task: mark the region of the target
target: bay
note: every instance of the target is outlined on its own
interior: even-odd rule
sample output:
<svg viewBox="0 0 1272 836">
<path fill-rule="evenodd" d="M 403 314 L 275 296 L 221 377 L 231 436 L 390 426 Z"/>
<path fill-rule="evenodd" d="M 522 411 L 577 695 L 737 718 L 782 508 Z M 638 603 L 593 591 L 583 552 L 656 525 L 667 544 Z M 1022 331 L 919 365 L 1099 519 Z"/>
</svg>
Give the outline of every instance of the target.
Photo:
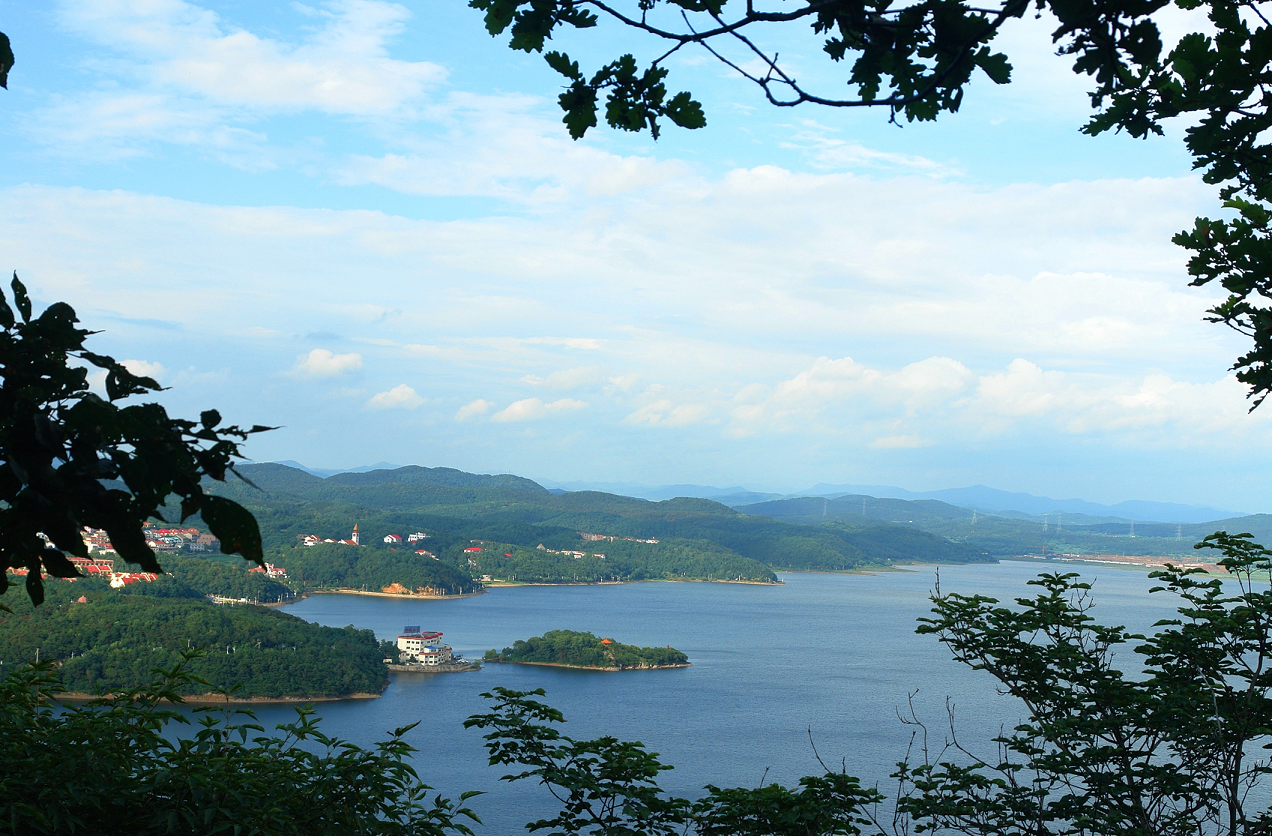
<svg viewBox="0 0 1272 836">
<path fill-rule="evenodd" d="M 689 654 L 692 668 L 607 673 L 502 664 L 463 674 L 395 674 L 381 699 L 318 704 L 325 733 L 368 746 L 396 727 L 420 721 L 405 739 L 419 750 L 414 764 L 427 783 L 450 798 L 467 789 L 485 793 L 471 802 L 489 833 L 521 833 L 526 822 L 553 812 L 553 801 L 545 789 L 528 782 L 500 783 L 501 768 L 488 766 L 479 732 L 462 728 L 463 719 L 486 708 L 480 693 L 499 686 L 521 690 L 546 689 L 545 700 L 565 713 L 565 733 L 580 739 L 605 735 L 641 741 L 674 768 L 659 781 L 671 793 L 696 798 L 704 785 L 754 786 L 773 781 L 789 784 L 826 766 L 842 768 L 889 793 L 888 775 L 905 755 L 916 728 L 900 721 L 911 709 L 927 724 L 930 745 L 949 737 L 948 704 L 961 741 L 990 756 L 990 737 L 1021 718 L 1019 705 L 997 694 L 991 678 L 955 663 L 935 638 L 915 635 L 916 619 L 927 614 L 938 569 L 923 567 L 877 574 L 783 574 L 783 586 L 688 583 L 498 588 L 476 597 L 451 600 L 412 600 L 350 595 L 315 595 L 287 608 L 290 613 L 319 624 L 373 629 L 380 638 L 393 638 L 407 623 L 445 632 L 446 641 L 469 659 L 551 629 L 583 630 L 636 645 L 670 645 Z M 1076 570 L 1095 582 L 1096 618 L 1142 630 L 1174 611 L 1174 600 L 1164 594 L 1147 595 L 1152 583 L 1144 571 L 1086 566 Z M 1027 582 L 1042 571 L 1075 570 L 1070 564 L 1004 560 L 1001 564 L 940 567 L 941 589 L 1008 600 L 1029 593 Z M 255 712 L 266 728 L 295 716 L 290 706 L 265 706 Z"/>
</svg>

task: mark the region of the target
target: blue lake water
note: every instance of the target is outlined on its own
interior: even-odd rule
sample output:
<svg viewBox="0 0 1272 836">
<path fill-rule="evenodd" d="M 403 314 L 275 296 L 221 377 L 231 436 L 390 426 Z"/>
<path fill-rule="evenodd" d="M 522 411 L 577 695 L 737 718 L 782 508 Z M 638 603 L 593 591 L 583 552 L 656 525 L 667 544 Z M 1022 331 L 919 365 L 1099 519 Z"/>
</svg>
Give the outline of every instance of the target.
<svg viewBox="0 0 1272 836">
<path fill-rule="evenodd" d="M 422 721 L 405 739 L 420 750 L 415 765 L 428 783 L 451 798 L 468 788 L 488 793 L 472 802 L 488 833 L 522 833 L 524 823 L 553 810 L 545 789 L 523 782 L 514 786 L 497 781 L 503 771 L 487 766 L 479 731 L 463 729 L 461 721 L 485 707 L 480 692 L 499 686 L 525 690 L 542 687 L 567 718 L 566 733 L 579 739 L 607 734 L 642 741 L 675 768 L 659 781 L 667 791 L 695 798 L 704 784 L 754 787 L 763 781 L 789 783 L 820 770 L 809 737 L 826 764 L 846 763 L 849 772 L 888 791 L 888 774 L 905 753 L 912 730 L 897 719 L 910 700 L 938 739 L 947 732 L 946 701 L 952 703 L 961 740 L 985 741 L 1021 716 L 1011 700 L 997 695 L 992 680 L 953 662 L 936 639 L 914 635 L 915 620 L 928 612 L 935 567 L 871 575 L 787 574 L 781 586 L 681 583 L 501 588 L 476 597 L 451 600 L 410 600 L 348 595 L 315 595 L 286 609 L 300 618 L 332 626 L 354 625 L 391 639 L 407 624 L 445 632 L 446 641 L 469 659 L 551 629 L 583 630 L 637 645 L 671 645 L 689 654 L 692 668 L 610 673 L 492 664 L 477 672 L 457 674 L 396 674 L 381 699 L 319 704 L 325 732 L 366 746 L 396 727 Z M 1164 592 L 1150 596 L 1146 572 L 1109 567 L 1080 569 L 1095 582 L 1096 618 L 1142 630 L 1174 611 L 1173 601 Z M 1028 593 L 1027 580 L 1058 565 L 1013 560 L 994 565 L 940 567 L 941 589 L 1008 599 Z M 256 711 L 267 727 L 293 716 L 291 708 L 272 705 Z"/>
</svg>

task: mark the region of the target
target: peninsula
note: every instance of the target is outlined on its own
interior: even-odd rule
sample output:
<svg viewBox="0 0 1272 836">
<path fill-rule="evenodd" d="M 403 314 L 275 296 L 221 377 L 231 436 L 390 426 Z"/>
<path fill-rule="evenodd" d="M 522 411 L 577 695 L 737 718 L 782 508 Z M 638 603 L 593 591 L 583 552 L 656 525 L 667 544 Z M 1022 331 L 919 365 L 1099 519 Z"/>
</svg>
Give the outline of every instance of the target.
<svg viewBox="0 0 1272 836">
<path fill-rule="evenodd" d="M 664 648 L 640 647 L 619 643 L 610 638 L 599 638 L 592 633 L 563 630 L 556 630 L 525 640 L 517 640 L 512 647 L 499 652 L 492 649 L 486 652 L 484 661 L 613 671 L 687 667 L 691 664 L 685 654 L 668 646 Z"/>
</svg>

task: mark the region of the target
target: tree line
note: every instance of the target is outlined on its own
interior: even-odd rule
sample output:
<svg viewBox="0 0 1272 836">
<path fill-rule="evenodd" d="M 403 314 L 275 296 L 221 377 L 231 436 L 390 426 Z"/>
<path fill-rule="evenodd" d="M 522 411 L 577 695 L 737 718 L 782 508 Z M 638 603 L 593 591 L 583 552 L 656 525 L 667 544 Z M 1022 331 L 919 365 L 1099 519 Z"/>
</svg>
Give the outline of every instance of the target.
<svg viewBox="0 0 1272 836">
<path fill-rule="evenodd" d="M 553 630 L 532 638 L 515 641 L 513 645 L 499 652 L 491 650 L 484 655 L 487 660 L 517 663 L 548 663 L 582 667 L 627 669 L 674 666 L 688 664 L 688 656 L 672 648 L 640 647 L 616 642 L 612 639 L 596 637 L 593 633 L 564 630 Z"/>
</svg>

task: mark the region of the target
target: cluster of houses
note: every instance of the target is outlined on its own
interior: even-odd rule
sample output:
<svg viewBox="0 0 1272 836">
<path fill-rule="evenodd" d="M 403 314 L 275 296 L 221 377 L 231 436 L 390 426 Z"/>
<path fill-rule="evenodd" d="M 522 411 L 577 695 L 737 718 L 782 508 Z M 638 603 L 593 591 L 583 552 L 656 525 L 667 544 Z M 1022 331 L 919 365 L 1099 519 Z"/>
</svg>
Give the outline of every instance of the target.
<svg viewBox="0 0 1272 836">
<path fill-rule="evenodd" d="M 429 537 L 428 533 L 420 532 L 415 532 L 406 537 L 407 544 L 417 543 Z M 384 543 L 390 545 L 402 545 L 403 539 L 400 535 L 394 534 L 387 534 L 383 539 Z"/>
<path fill-rule="evenodd" d="M 608 542 L 623 541 L 650 544 L 658 544 L 659 540 L 655 538 L 644 539 L 629 537 L 622 537 L 584 532 L 578 532 L 580 538 L 586 541 L 610 541 Z"/>
<path fill-rule="evenodd" d="M 137 582 L 151 582 L 157 580 L 159 575 L 146 572 L 115 572 L 113 560 L 99 555 L 86 558 L 71 556 L 67 558 L 84 577 L 108 577 L 111 588 L 122 588 Z M 16 576 L 23 577 L 27 575 L 29 571 L 26 567 L 15 567 L 8 570 Z"/>
<path fill-rule="evenodd" d="M 601 559 L 605 559 L 605 554 L 601 553 L 593 553 L 589 554 L 581 551 L 547 549 L 541 542 L 536 548 L 551 554 L 556 554 L 568 556 L 578 559 L 589 556 Z"/>
<path fill-rule="evenodd" d="M 350 538 L 344 539 L 322 538 L 312 534 L 299 536 L 302 546 L 309 547 L 320 544 L 336 544 L 356 546 L 362 545 L 359 530 L 359 526 L 355 522 Z"/>
<path fill-rule="evenodd" d="M 147 546 L 153 551 L 164 553 L 218 551 L 221 543 L 214 535 L 202 532 L 195 528 L 160 528 L 147 521 L 143 526 L 143 533 Z M 116 553 L 105 530 L 85 527 L 82 533 L 83 540 L 90 554 L 101 553 Z"/>
<path fill-rule="evenodd" d="M 153 582 L 159 578 L 158 574 L 147 572 L 115 571 L 114 559 L 107 555 L 118 555 L 105 530 L 85 526 L 82 537 L 88 552 L 88 557 L 67 556 L 68 561 L 84 576 L 108 578 L 112 588 L 122 588 L 138 582 Z M 219 550 L 220 542 L 215 536 L 201 532 L 195 528 L 160 528 L 151 523 L 145 523 L 142 528 L 146 543 L 152 551 L 171 554 L 182 551 L 199 552 Z M 253 567 L 248 571 L 267 574 L 270 578 L 278 579 L 287 578 L 286 570 L 266 562 L 265 567 Z M 18 576 L 26 576 L 29 570 L 23 566 L 8 570 Z"/>
<path fill-rule="evenodd" d="M 358 524 L 355 523 L 351 536 L 347 539 L 322 538 L 314 534 L 303 535 L 298 538 L 303 546 L 308 547 L 321 544 L 335 544 L 355 546 L 362 546 Z M 395 547 L 403 543 L 403 536 L 396 534 L 384 535 L 383 542 L 391 547 Z M 430 536 L 423 532 L 416 532 L 406 536 L 406 543 L 411 544 L 417 544 Z M 432 552 L 424 549 L 416 549 L 415 554 L 438 559 Z"/>
</svg>

